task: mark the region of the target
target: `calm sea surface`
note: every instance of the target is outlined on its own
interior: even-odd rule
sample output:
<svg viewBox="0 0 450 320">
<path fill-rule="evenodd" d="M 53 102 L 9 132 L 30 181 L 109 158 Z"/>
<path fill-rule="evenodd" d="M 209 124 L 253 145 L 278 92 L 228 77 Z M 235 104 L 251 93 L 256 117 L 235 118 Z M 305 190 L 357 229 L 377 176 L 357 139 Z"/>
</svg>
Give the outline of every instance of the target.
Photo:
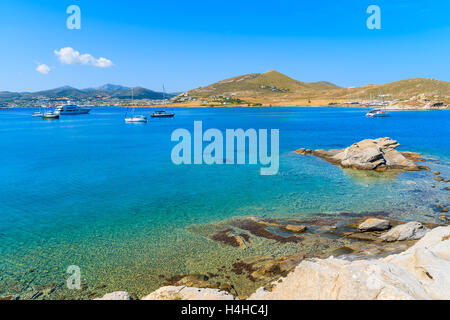
<svg viewBox="0 0 450 320">
<path fill-rule="evenodd" d="M 229 257 L 269 254 L 276 248 L 268 245 L 247 252 L 234 248 L 226 248 L 190 230 L 193 225 L 209 224 L 237 216 L 294 217 L 309 217 L 319 213 L 383 211 L 406 220 L 437 221 L 437 215 L 432 208 L 434 204 L 449 205 L 445 182 L 434 182 L 432 172 L 438 170 L 446 180 L 450 178 L 450 111 L 410 112 L 392 112 L 389 118 L 370 119 L 365 117 L 365 110 L 350 108 L 198 108 L 176 109 L 176 118 L 151 120 L 146 124 L 124 124 L 124 108 L 93 108 L 90 115 L 63 116 L 58 120 L 47 121 L 31 117 L 32 109 L 0 109 L 0 295 L 20 294 L 51 283 L 62 284 L 68 276 L 65 271 L 69 265 L 80 265 L 84 288 L 92 295 L 118 290 L 127 290 L 140 296 L 150 292 L 162 284 L 162 276 L 216 271 Z M 202 120 L 204 129 L 263 128 L 280 130 L 280 174 L 273 176 L 260 176 L 260 165 L 174 165 L 171 161 L 171 150 L 176 143 L 170 141 L 171 132 L 178 127 L 192 130 L 194 120 Z M 339 168 L 315 157 L 297 155 L 290 152 L 299 148 L 342 148 L 362 139 L 388 136 L 401 142 L 400 150 L 419 152 L 434 159 L 430 172 L 408 172 L 380 177 Z M 148 115 L 153 110 L 145 109 L 140 112 Z M 77 293 L 81 297 L 88 298 L 88 293 Z"/>
</svg>

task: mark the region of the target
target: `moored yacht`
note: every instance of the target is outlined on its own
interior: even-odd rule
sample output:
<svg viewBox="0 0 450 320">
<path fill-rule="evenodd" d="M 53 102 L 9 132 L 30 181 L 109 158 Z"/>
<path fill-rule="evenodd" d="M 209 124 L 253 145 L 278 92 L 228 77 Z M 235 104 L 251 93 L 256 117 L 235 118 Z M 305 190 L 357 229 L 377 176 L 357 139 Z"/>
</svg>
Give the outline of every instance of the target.
<svg viewBox="0 0 450 320">
<path fill-rule="evenodd" d="M 127 117 L 125 118 L 125 122 L 131 123 L 142 122 L 148 122 L 147 117 L 142 115 L 132 115 L 131 117 Z"/>
<path fill-rule="evenodd" d="M 154 118 L 169 118 L 174 117 L 175 114 L 171 112 L 167 112 L 164 110 L 158 110 L 151 114 L 151 117 Z"/>
<path fill-rule="evenodd" d="M 132 107 L 131 116 L 127 116 L 128 112 L 128 110 L 127 109 L 127 113 L 125 116 L 125 122 L 128 123 L 144 123 L 148 122 L 148 120 L 146 116 L 142 115 L 135 115 L 134 98 L 134 93 L 133 88 L 131 93 L 132 95 Z"/>
<path fill-rule="evenodd" d="M 41 117 L 44 119 L 59 119 L 59 113 L 57 113 L 52 111 L 48 111 L 48 112 L 43 113 Z"/>
<path fill-rule="evenodd" d="M 367 113 L 366 114 L 367 117 L 389 117 L 390 115 L 386 112 L 380 109 L 374 109 L 372 110 L 371 110 Z"/>
<path fill-rule="evenodd" d="M 377 105 L 376 106 L 384 107 L 384 110 L 380 109 L 373 109 L 371 110 L 367 113 L 366 114 L 367 117 L 388 117 L 391 115 L 385 111 L 385 107 L 389 104 L 386 102 L 385 103 L 383 99 L 385 96 L 387 96 L 382 94 L 382 90 L 380 87 L 379 99 L 380 97 L 381 101 L 378 101 L 377 104 L 372 104 L 373 106 Z"/>
<path fill-rule="evenodd" d="M 33 113 L 32 116 L 35 117 L 42 117 L 45 112 L 42 111 L 43 108 L 44 110 L 48 107 L 42 105 L 42 106 L 39 107 L 39 111 Z"/>
<path fill-rule="evenodd" d="M 165 98 L 165 88 L 163 84 L 163 107 L 164 109 L 162 110 L 155 111 L 151 116 L 153 118 L 171 118 L 175 116 L 175 113 L 171 112 L 166 112 L 165 110 L 166 99 Z"/>
<path fill-rule="evenodd" d="M 57 113 L 60 115 L 70 115 L 83 114 L 87 114 L 89 113 L 91 109 L 89 108 L 84 108 L 68 103 L 70 104 L 68 104 L 64 106 L 60 106 L 56 108 L 55 113 Z"/>
</svg>

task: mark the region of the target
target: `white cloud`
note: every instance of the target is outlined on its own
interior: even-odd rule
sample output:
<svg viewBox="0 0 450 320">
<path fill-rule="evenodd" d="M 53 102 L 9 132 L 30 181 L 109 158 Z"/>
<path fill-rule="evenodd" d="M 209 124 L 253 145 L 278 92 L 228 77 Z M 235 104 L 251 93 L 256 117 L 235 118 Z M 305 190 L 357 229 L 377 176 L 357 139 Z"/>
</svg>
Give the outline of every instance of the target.
<svg viewBox="0 0 450 320">
<path fill-rule="evenodd" d="M 39 64 L 36 69 L 36 71 L 40 72 L 42 74 L 48 74 L 50 71 L 51 70 L 50 67 L 45 64 Z"/>
<path fill-rule="evenodd" d="M 81 54 L 77 51 L 70 47 L 66 47 L 54 51 L 61 63 L 66 64 L 73 64 L 92 65 L 96 67 L 106 68 L 108 67 L 112 67 L 113 65 L 112 61 L 108 59 L 101 57 L 97 59 L 92 56 L 93 55 L 87 54 Z"/>
</svg>

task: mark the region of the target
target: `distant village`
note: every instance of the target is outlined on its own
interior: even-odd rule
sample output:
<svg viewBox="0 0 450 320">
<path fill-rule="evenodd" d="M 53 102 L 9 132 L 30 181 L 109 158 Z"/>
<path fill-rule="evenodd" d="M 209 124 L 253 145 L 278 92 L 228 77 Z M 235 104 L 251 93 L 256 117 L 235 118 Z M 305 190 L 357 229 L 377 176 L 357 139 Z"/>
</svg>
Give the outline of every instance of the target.
<svg viewBox="0 0 450 320">
<path fill-rule="evenodd" d="M 7 102 L 0 103 L 0 108 L 23 107 L 39 107 L 43 105 L 49 107 L 54 107 L 67 104 L 69 102 L 81 106 L 113 106 L 124 107 L 132 105 L 139 106 L 163 105 L 164 103 L 170 103 L 172 99 L 161 99 L 157 100 L 151 99 L 135 99 L 133 100 L 129 99 L 96 97 L 82 98 L 69 98 L 65 97 L 59 98 L 37 97 L 32 98 L 18 99 L 13 99 Z"/>
</svg>

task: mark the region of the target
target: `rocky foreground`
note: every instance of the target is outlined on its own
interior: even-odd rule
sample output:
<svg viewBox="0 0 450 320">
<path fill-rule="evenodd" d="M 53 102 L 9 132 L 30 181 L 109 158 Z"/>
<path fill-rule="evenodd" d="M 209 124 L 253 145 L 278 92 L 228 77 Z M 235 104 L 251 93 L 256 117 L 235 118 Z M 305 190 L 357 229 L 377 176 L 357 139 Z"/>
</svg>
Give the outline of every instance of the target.
<svg viewBox="0 0 450 320">
<path fill-rule="evenodd" d="M 450 226 L 436 228 L 429 232 L 411 248 L 399 254 L 394 254 L 382 259 L 373 260 L 367 259 L 351 261 L 331 257 L 327 259 L 315 259 L 303 261 L 285 278 L 274 284 L 270 292 L 262 287 L 248 299 L 363 299 L 367 300 L 404 299 L 450 299 Z"/>
<path fill-rule="evenodd" d="M 445 110 L 450 108 L 450 105 L 449 105 L 442 101 L 427 98 L 424 94 L 413 96 L 413 97 L 405 100 L 395 101 L 389 104 L 387 108 L 389 110 Z"/>
<path fill-rule="evenodd" d="M 374 218 L 370 218 L 356 226 L 360 232 L 371 232 L 386 231 L 379 237 L 384 243 L 399 241 L 421 239 L 405 251 L 382 258 L 375 258 L 347 255 L 336 258 L 332 256 L 325 259 L 314 258 L 304 259 L 290 272 L 286 276 L 260 288 L 247 299 L 252 300 L 268 300 L 287 299 L 291 300 L 316 299 L 368 299 L 372 300 L 393 299 L 450 299 L 450 226 L 439 227 L 429 230 L 419 222 L 411 222 L 398 225 L 393 228 L 388 220 Z M 142 300 L 233 300 L 238 298 L 228 292 L 210 288 L 197 288 L 184 285 L 163 287 L 142 298 Z M 131 296 L 125 292 L 114 292 L 105 295 L 99 300 L 132 300 Z"/>
<path fill-rule="evenodd" d="M 368 139 L 355 143 L 344 149 L 339 149 L 325 150 L 321 149 L 313 150 L 301 148 L 294 152 L 305 155 L 314 155 L 335 164 L 339 165 L 344 168 L 350 168 L 362 170 L 374 170 L 381 171 L 391 169 L 409 171 L 420 171 L 423 167 L 415 163 L 415 161 L 424 161 L 421 155 L 417 153 L 407 152 L 400 152 L 394 149 L 401 145 L 396 141 L 386 137 L 387 138 Z"/>
</svg>

